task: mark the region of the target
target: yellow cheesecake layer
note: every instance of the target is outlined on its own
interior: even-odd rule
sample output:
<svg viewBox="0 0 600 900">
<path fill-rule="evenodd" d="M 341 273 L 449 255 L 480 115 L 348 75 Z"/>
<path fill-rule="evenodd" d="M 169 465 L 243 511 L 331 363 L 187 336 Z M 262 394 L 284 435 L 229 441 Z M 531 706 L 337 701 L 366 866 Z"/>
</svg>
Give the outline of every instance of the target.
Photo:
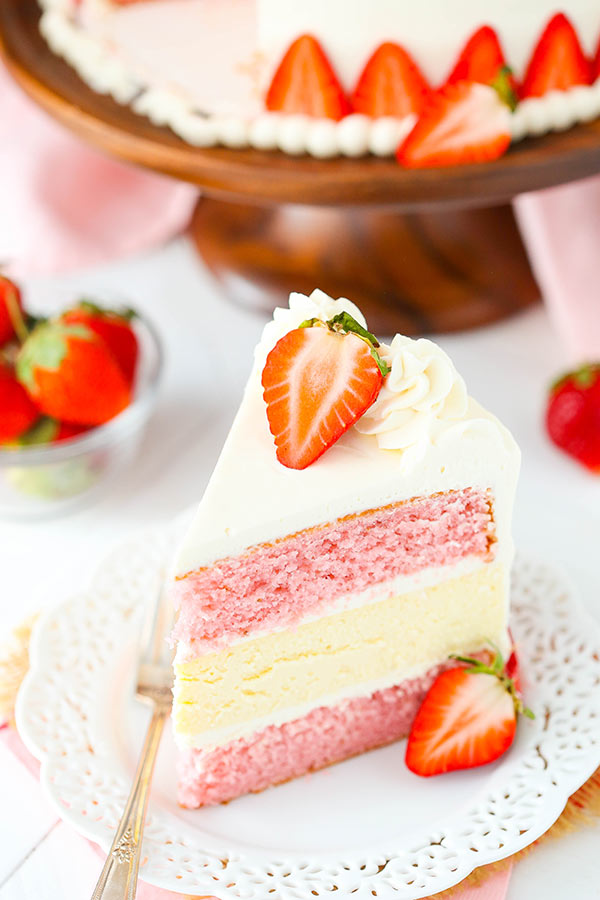
<svg viewBox="0 0 600 900">
<path fill-rule="evenodd" d="M 455 653 L 474 652 L 490 640 L 503 647 L 506 642 L 506 618 L 505 565 L 485 564 L 476 571 L 436 585 L 383 600 L 303 624 L 296 629 L 265 635 L 176 665 L 174 724 L 176 736 L 183 739 L 215 732 L 239 732 L 255 721 L 281 721 L 286 710 L 319 706 L 336 697 L 361 693 L 361 685 L 387 686 L 424 671 Z"/>
</svg>

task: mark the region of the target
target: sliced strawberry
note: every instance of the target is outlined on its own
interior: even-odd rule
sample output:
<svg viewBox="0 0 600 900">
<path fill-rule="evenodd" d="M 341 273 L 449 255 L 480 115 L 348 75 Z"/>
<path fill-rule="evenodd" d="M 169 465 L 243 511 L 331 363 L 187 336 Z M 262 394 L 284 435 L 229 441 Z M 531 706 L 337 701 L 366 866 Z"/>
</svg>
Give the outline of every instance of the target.
<svg viewBox="0 0 600 900">
<path fill-rule="evenodd" d="M 447 166 L 466 163 L 475 163 L 496 159 L 506 151 L 511 141 L 510 122 L 510 110 L 493 87 L 462 82 L 454 85 L 449 85 L 432 94 L 423 111 L 421 117 L 397 151 L 397 159 L 403 165 L 411 168 Z"/>
<path fill-rule="evenodd" d="M 339 120 L 352 110 L 330 62 L 318 41 L 309 34 L 300 37 L 289 47 L 276 72 L 267 93 L 265 103 L 268 110 Z"/>
<path fill-rule="evenodd" d="M 369 335 L 348 315 L 343 313 L 326 324 L 313 320 L 284 335 L 269 354 L 261 377 L 270 429 L 274 437 L 279 461 L 288 468 L 303 469 L 316 460 L 352 426 L 377 398 L 388 368 L 373 349 L 378 345 L 374 338 L 366 339 L 360 335 Z M 337 330 L 338 324 L 345 331 Z"/>
<path fill-rule="evenodd" d="M 578 37 L 572 24 L 564 14 L 558 12 L 550 21 L 541 36 L 527 68 L 520 92 L 521 98 L 540 97 L 550 91 L 565 91 L 574 86 L 590 84 L 592 80 L 592 68 L 581 47 Z"/>
<path fill-rule="evenodd" d="M 368 61 L 357 83 L 351 99 L 353 111 L 373 117 L 391 116 L 401 118 L 412 114 L 419 115 L 431 89 L 415 61 L 403 48 L 394 43 L 383 43 L 374 53 Z"/>
</svg>

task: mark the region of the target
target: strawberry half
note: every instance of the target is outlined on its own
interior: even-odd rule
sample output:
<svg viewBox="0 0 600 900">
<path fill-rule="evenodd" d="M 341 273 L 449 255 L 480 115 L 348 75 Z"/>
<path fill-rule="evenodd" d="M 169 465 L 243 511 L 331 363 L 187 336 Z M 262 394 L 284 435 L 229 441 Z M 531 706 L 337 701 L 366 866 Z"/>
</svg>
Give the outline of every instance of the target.
<svg viewBox="0 0 600 900">
<path fill-rule="evenodd" d="M 565 91 L 574 86 L 591 84 L 592 78 L 592 68 L 581 47 L 576 31 L 567 17 L 561 13 L 557 13 L 550 21 L 541 36 L 527 68 L 520 92 L 521 98 L 540 97 L 551 91 Z"/>
<path fill-rule="evenodd" d="M 293 42 L 284 56 L 274 76 L 267 93 L 265 102 L 267 110 L 338 120 L 351 112 L 351 107 L 329 60 L 318 41 L 310 35 L 303 35 Z"/>
<path fill-rule="evenodd" d="M 0 444 L 12 442 L 18 439 L 33 426 L 40 416 L 40 411 L 30 398 L 24 388 L 15 377 L 13 371 L 6 365 L 0 363 Z"/>
<path fill-rule="evenodd" d="M 120 311 L 106 309 L 84 299 L 76 307 L 63 313 L 61 320 L 68 324 L 82 324 L 88 327 L 104 341 L 121 369 L 129 385 L 133 384 L 139 353 L 139 347 L 136 335 L 131 325 L 131 320 L 135 315 L 134 311 L 129 309 Z"/>
<path fill-rule="evenodd" d="M 400 118 L 413 114 L 419 116 L 431 89 L 415 61 L 403 48 L 396 44 L 388 42 L 377 48 L 367 63 L 358 81 L 351 98 L 352 106 L 355 112 L 374 117 L 390 116 Z"/>
<path fill-rule="evenodd" d="M 497 33 L 489 26 L 483 26 L 474 33 L 464 47 L 455 66 L 447 80 L 447 84 L 455 84 L 462 81 L 475 82 L 494 86 L 502 72 L 509 73 L 508 77 L 511 90 L 515 93 L 516 85 L 507 66 L 505 57 Z"/>
<path fill-rule="evenodd" d="M 600 364 L 586 366 L 561 378 L 551 389 L 546 412 L 546 427 L 551 440 L 561 449 L 593 472 L 600 473 Z"/>
<path fill-rule="evenodd" d="M 309 320 L 280 339 L 268 355 L 262 375 L 263 392 L 270 429 L 275 439 L 278 460 L 288 468 L 303 469 L 316 460 L 350 428 L 376 400 L 389 369 L 376 352 L 379 342 L 347 313 L 341 313 L 325 324 L 317 319 Z"/>
<path fill-rule="evenodd" d="M 521 712 L 532 719 L 533 713 L 524 707 L 517 694 L 514 682 L 506 675 L 502 656 L 498 653 L 490 664 L 468 657 L 453 657 L 469 666 L 449 669 L 438 676 L 425 698 L 414 721 L 406 749 L 406 765 L 412 772 L 425 777 L 487 764 L 499 758 L 513 742 L 516 730 L 517 713 Z"/>
<path fill-rule="evenodd" d="M 438 167 L 469 163 L 477 163 L 496 159 L 506 151 L 511 140 L 509 107 L 501 98 L 497 90 L 493 87 L 476 83 L 460 82 L 443 88 L 432 94 L 415 126 L 397 150 L 397 159 L 403 166 L 411 168 Z"/>
<path fill-rule="evenodd" d="M 93 331 L 83 324 L 66 324 L 59 321 L 51 321 L 35 328 L 19 351 L 16 366 L 17 377 L 42 412 L 51 418 L 82 425 L 99 425 L 114 417 L 128 405 L 131 399 L 130 388 L 121 370 L 106 345 Z"/>
</svg>

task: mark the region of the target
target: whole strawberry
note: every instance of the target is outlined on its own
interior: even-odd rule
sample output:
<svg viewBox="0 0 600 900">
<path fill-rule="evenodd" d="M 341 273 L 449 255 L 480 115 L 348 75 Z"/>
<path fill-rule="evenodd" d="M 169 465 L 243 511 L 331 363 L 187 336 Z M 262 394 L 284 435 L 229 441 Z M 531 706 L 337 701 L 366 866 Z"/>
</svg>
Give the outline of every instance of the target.
<svg viewBox="0 0 600 900">
<path fill-rule="evenodd" d="M 40 414 L 39 410 L 32 401 L 24 388 L 15 377 L 13 371 L 7 366 L 0 363 L 0 444 L 9 443 L 19 439 L 24 433 L 28 431 L 37 420 Z"/>
<path fill-rule="evenodd" d="M 62 314 L 62 321 L 68 324 L 82 324 L 87 326 L 105 342 L 122 371 L 128 383 L 133 385 L 139 352 L 139 347 L 136 335 L 131 325 L 131 321 L 135 314 L 132 310 L 119 311 L 102 308 L 87 300 L 83 300 L 74 308 Z"/>
<path fill-rule="evenodd" d="M 21 295 L 19 290 L 15 283 L 0 274 L 0 346 L 2 346 L 11 340 L 16 337 L 15 324 L 23 321 L 23 309 Z"/>
<path fill-rule="evenodd" d="M 59 320 L 45 323 L 35 328 L 19 351 L 16 366 L 17 376 L 41 411 L 46 415 L 59 420 L 84 425 L 99 425 L 113 418 L 131 402 L 131 389 L 123 373 L 105 343 L 88 326 L 81 324 L 67 324 Z"/>
<path fill-rule="evenodd" d="M 546 413 L 546 427 L 551 440 L 560 448 L 573 457 L 593 472 L 600 472 L 600 363 L 586 366 L 566 375 L 553 385 L 550 392 Z"/>
</svg>

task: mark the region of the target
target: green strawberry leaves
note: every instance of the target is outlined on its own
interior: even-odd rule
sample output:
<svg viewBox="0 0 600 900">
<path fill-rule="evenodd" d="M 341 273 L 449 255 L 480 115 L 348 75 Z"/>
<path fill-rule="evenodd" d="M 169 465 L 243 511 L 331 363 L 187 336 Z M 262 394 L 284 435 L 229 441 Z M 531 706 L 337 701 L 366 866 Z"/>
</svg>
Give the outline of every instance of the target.
<svg viewBox="0 0 600 900">
<path fill-rule="evenodd" d="M 132 307 L 123 307 L 118 309 L 114 309 L 101 306 L 91 299 L 83 298 L 72 309 L 67 311 L 81 311 L 90 315 L 102 317 L 114 317 L 129 322 L 137 317 L 137 313 Z"/>
<path fill-rule="evenodd" d="M 19 381 L 26 387 L 30 394 L 35 395 L 36 389 L 35 369 L 44 369 L 56 372 L 60 367 L 68 352 L 69 339 L 74 338 L 82 340 L 96 340 L 95 334 L 84 325 L 75 324 L 71 325 L 66 325 L 59 322 L 48 322 L 37 326 L 24 343 L 17 357 L 16 366 L 16 374 Z"/>
<path fill-rule="evenodd" d="M 380 355 L 377 350 L 380 346 L 380 344 L 374 335 L 364 328 L 348 312 L 342 312 L 325 322 L 318 318 L 313 318 L 306 320 L 300 324 L 300 328 L 319 326 L 323 326 L 334 332 L 341 334 L 345 334 L 352 333 L 357 335 L 369 345 L 371 354 L 381 373 L 384 378 L 389 374 L 391 368 L 388 364 Z"/>
<path fill-rule="evenodd" d="M 513 72 L 509 66 L 505 65 L 499 69 L 495 80 L 491 83 L 491 87 L 495 90 L 500 98 L 509 108 L 513 113 L 518 105 L 518 99 L 514 87 L 514 83 L 512 78 Z"/>
</svg>

